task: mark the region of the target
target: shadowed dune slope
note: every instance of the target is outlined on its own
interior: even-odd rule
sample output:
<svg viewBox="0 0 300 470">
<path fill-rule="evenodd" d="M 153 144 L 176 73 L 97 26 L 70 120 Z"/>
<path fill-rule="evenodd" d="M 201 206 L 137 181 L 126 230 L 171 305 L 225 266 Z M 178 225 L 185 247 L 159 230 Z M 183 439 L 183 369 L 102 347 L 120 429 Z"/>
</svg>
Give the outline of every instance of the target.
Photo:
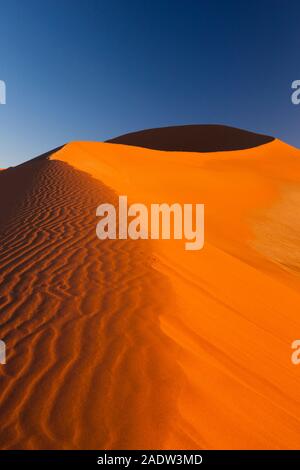
<svg viewBox="0 0 300 470">
<path fill-rule="evenodd" d="M 159 447 L 167 442 L 177 420 L 176 396 L 180 370 L 174 358 L 176 354 L 176 346 L 159 328 L 158 315 L 167 306 L 172 305 L 172 299 L 168 300 L 169 286 L 164 277 L 152 268 L 150 247 L 143 242 L 121 241 L 98 241 L 95 233 L 96 221 L 95 212 L 97 205 L 103 202 L 115 203 L 116 196 L 111 189 L 65 163 L 40 158 L 0 174 L 1 217 L 0 280 L 0 305 L 1 317 L 0 336 L 7 344 L 7 364 L 0 366 L 0 447 L 6 449 L 50 449 Z M 189 439 L 184 438 L 185 445 L 190 445 Z"/>
<path fill-rule="evenodd" d="M 107 142 L 119 144 L 135 146 L 158 150 L 177 151 L 200 152 L 212 152 L 238 150 L 250 148 L 265 144 L 275 139 L 265 135 L 258 134 L 240 129 L 222 125 L 186 125 L 184 126 L 177 126 L 149 129 L 127 134 L 108 140 Z"/>
</svg>

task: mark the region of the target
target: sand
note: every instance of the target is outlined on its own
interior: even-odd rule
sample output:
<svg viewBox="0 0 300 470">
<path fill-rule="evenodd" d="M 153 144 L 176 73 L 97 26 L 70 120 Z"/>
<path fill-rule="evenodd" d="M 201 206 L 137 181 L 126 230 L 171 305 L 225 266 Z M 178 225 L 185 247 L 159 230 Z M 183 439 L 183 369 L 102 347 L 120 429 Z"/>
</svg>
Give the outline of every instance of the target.
<svg viewBox="0 0 300 470">
<path fill-rule="evenodd" d="M 300 369 L 291 363 L 291 343 L 300 336 L 299 253 L 295 215 L 300 189 L 300 152 L 277 139 L 255 148 L 222 152 L 169 152 L 111 143 L 72 142 L 54 154 L 2 172 L 0 176 L 0 194 L 8 203 L 1 208 L 1 338 L 7 342 L 7 364 L 0 367 L 1 394 L 0 411 L 1 421 L 0 448 L 51 449 L 130 448 L 287 449 L 300 447 Z M 103 202 L 115 203 L 119 194 L 127 194 L 130 202 L 205 203 L 205 246 L 200 252 L 184 251 L 184 241 L 124 240 L 98 240 L 96 236 L 96 207 Z"/>
</svg>

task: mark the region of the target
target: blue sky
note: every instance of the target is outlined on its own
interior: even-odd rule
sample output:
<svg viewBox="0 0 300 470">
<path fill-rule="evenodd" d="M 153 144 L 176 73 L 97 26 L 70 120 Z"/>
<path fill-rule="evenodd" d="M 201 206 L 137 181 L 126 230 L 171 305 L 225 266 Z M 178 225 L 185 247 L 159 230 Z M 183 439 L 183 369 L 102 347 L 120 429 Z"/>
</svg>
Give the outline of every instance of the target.
<svg viewBox="0 0 300 470">
<path fill-rule="evenodd" d="M 300 2 L 277 0 L 184 0 L 180 1 L 64 0 L 11 0 L 7 2 L 1 0 L 0 55 L 0 79 L 5 80 L 7 88 L 7 105 L 0 105 L 0 168 L 14 165 L 71 140 L 103 140 L 128 132 L 146 128 L 168 125 L 196 123 L 222 123 L 274 135 L 300 148 L 300 106 L 291 105 L 291 82 L 300 78 L 299 48 L 300 42 Z"/>
</svg>

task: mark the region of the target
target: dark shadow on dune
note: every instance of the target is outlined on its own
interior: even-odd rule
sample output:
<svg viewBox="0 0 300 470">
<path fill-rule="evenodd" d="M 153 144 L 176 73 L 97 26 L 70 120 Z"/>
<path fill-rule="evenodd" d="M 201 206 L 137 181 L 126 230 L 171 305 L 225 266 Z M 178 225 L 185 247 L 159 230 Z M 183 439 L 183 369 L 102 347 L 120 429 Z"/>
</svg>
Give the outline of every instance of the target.
<svg viewBox="0 0 300 470">
<path fill-rule="evenodd" d="M 33 158 L 28 161 L 27 161 L 17 166 L 22 166 L 28 164 L 30 164 L 30 162 L 34 162 L 34 161 L 46 159 L 63 148 L 66 145 L 64 144 L 46 152 Z"/>
<path fill-rule="evenodd" d="M 52 151 L 23 164 L 0 173 L 0 338 L 7 343 L 8 359 L 5 370 L 0 368 L 0 449 L 133 449 L 138 448 L 155 449 L 162 445 L 180 418 L 177 407 L 181 371 L 178 364 L 179 347 L 160 329 L 161 312 L 177 308 L 169 281 L 153 267 L 153 254 L 147 240 L 99 240 L 96 235 L 96 207 L 101 203 L 117 204 L 117 194 L 101 182 L 63 162 L 46 158 L 55 153 Z"/>
<path fill-rule="evenodd" d="M 211 152 L 237 150 L 252 148 L 271 142 L 274 138 L 266 135 L 258 134 L 244 130 L 227 126 L 219 125 L 186 125 L 182 126 L 176 126 L 144 130 L 127 134 L 108 140 L 107 142 L 141 147 L 158 150 L 173 151 L 200 152 Z"/>
<path fill-rule="evenodd" d="M 45 165 L 49 157 L 61 149 L 64 145 L 58 147 L 14 167 L 10 167 L 1 171 L 0 174 L 0 199 L 1 203 L 0 212 L 0 234 L 2 233 L 5 225 L 9 219 L 10 215 L 15 213 L 24 203 L 23 199 L 24 195 L 35 183 L 41 170 Z"/>
</svg>

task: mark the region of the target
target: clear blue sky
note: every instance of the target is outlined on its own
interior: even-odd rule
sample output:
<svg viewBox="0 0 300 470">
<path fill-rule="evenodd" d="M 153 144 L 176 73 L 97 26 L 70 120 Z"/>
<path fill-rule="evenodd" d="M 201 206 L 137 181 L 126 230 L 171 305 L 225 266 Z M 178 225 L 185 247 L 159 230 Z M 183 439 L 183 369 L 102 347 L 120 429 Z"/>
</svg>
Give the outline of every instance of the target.
<svg viewBox="0 0 300 470">
<path fill-rule="evenodd" d="M 291 82 L 300 78 L 299 48 L 300 44 L 300 0 L 181 0 L 151 0 L 81 0 L 2 0 L 0 4 L 1 24 L 0 47 L 0 79 L 5 80 L 7 87 L 7 105 L 0 105 L 0 168 L 16 164 L 71 140 L 102 140 L 135 130 L 168 125 L 196 123 L 222 123 L 274 135 L 300 148 L 300 106 L 291 105 Z"/>
</svg>

